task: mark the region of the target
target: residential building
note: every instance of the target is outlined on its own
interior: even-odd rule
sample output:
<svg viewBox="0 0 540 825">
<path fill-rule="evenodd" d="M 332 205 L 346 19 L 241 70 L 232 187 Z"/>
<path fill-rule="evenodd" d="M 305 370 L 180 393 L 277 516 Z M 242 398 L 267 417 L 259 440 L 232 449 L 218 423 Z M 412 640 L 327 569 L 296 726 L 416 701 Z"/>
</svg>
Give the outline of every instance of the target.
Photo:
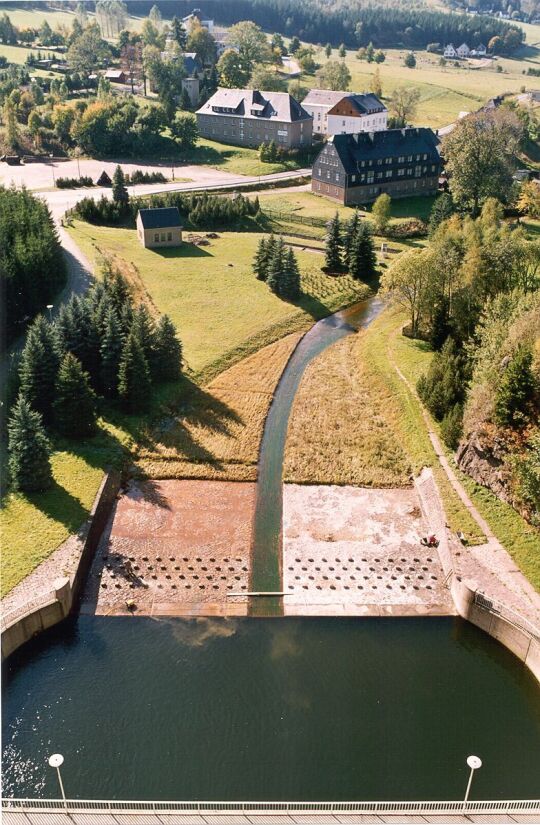
<svg viewBox="0 0 540 825">
<path fill-rule="evenodd" d="M 186 30 L 189 33 L 194 24 L 198 23 L 200 25 L 208 29 L 211 34 L 214 29 L 214 20 L 208 18 L 203 15 L 200 9 L 194 9 L 192 12 L 183 18 L 183 23 Z"/>
<path fill-rule="evenodd" d="M 487 54 L 487 48 L 484 44 L 480 44 L 477 46 L 470 52 L 471 56 L 481 57 L 485 57 Z"/>
<path fill-rule="evenodd" d="M 342 91 L 336 91 L 315 89 L 311 89 L 306 97 L 302 100 L 302 106 L 313 119 L 313 134 L 328 134 L 328 129 L 327 116 L 331 108 L 342 100 L 346 93 Z"/>
<path fill-rule="evenodd" d="M 438 148 L 439 138 L 431 129 L 414 127 L 367 133 L 338 135 L 331 136 L 314 163 L 312 175 L 312 191 L 330 198 L 344 205 L 360 205 L 373 201 L 384 192 L 395 198 L 421 194 L 430 195 L 437 192 L 441 161 Z"/>
<path fill-rule="evenodd" d="M 122 84 L 125 84 L 127 81 L 127 77 L 123 70 L 117 69 L 109 69 L 104 74 L 105 78 L 111 82 Z"/>
<path fill-rule="evenodd" d="M 456 50 L 458 58 L 463 59 L 468 58 L 470 55 L 470 50 L 467 44 L 466 43 L 462 43 Z"/>
<path fill-rule="evenodd" d="M 341 91 L 319 90 L 315 89 L 310 91 L 302 103 L 303 108 L 313 117 L 313 133 L 328 134 L 357 133 L 363 131 L 376 131 L 387 128 L 388 111 L 382 102 L 372 93 L 349 93 Z"/>
<path fill-rule="evenodd" d="M 166 43 L 166 50 L 160 53 L 163 60 L 183 60 L 185 75 L 182 79 L 182 90 L 187 92 L 192 107 L 198 106 L 200 95 L 200 82 L 204 75 L 204 68 L 200 60 L 195 52 L 190 52 L 180 53 L 174 46 L 174 41 L 169 37 Z"/>
<path fill-rule="evenodd" d="M 352 134 L 362 132 L 375 132 L 387 129 L 388 110 L 376 95 L 366 93 L 364 94 L 349 94 L 344 97 L 329 110 L 327 118 L 329 135 L 342 134 Z"/>
<path fill-rule="evenodd" d="M 453 44 L 451 43 L 445 47 L 443 54 L 445 58 L 449 58 L 453 59 L 457 57 L 457 52 Z"/>
<path fill-rule="evenodd" d="M 182 226 L 178 207 L 167 207 L 165 208 L 154 208 L 140 209 L 137 216 L 136 222 L 138 238 L 145 248 L 178 247 L 182 242 Z"/>
<path fill-rule="evenodd" d="M 280 92 L 261 92 L 257 90 L 233 89 L 220 88 L 196 113 L 199 130 L 202 137 L 237 145 L 255 147 L 274 141 L 276 145 L 285 148 L 299 148 L 311 146 L 313 119 L 303 107 L 288 93 Z"/>
</svg>

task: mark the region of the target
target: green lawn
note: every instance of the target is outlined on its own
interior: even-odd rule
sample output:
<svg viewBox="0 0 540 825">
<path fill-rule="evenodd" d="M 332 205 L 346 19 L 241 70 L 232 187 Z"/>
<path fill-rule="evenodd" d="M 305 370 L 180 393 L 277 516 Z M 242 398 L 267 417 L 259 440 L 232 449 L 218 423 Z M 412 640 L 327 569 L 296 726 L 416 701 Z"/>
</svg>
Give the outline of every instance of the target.
<svg viewBox="0 0 540 825">
<path fill-rule="evenodd" d="M 296 305 L 281 300 L 252 275 L 251 266 L 260 233 L 223 232 L 207 246 L 199 247 L 186 243 L 177 249 L 155 251 L 143 249 L 136 236 L 135 230 L 119 228 L 97 227 L 76 220 L 71 231 L 75 241 L 91 259 L 112 253 L 135 266 L 147 290 L 160 312 L 169 314 L 179 331 L 187 364 L 194 375 L 212 375 L 249 353 L 293 330 L 304 326 L 355 299 L 356 287 L 350 278 L 329 278 L 322 273 L 323 256 L 316 253 L 296 251 L 302 274 L 303 289 L 306 293 Z"/>
<path fill-rule="evenodd" d="M 36 56 L 37 50 L 23 47 L 0 44 L 0 55 L 6 57 L 9 63 L 17 64 L 21 65 L 25 64 L 27 56 L 33 51 Z M 41 51 L 46 60 L 50 54 L 53 54 L 55 59 L 63 56 L 49 49 L 42 49 Z M 42 74 L 48 74 L 44 70 L 40 70 Z"/>
<path fill-rule="evenodd" d="M 289 160 L 277 163 L 262 163 L 259 159 L 258 150 L 244 147 L 232 146 L 202 138 L 194 149 L 182 154 L 182 162 L 211 166 L 232 174 L 251 176 L 266 175 L 284 171 L 302 168 L 303 163 L 296 160 Z"/>
<path fill-rule="evenodd" d="M 287 193 L 270 191 L 258 193 L 261 208 L 284 213 L 285 217 L 292 214 L 309 218 L 322 218 L 329 221 L 338 212 L 341 220 L 347 220 L 352 216 L 354 209 L 350 207 L 342 206 L 324 197 L 308 191 L 294 191 Z M 430 196 L 415 196 L 405 198 L 393 199 L 391 203 L 391 214 L 393 218 L 402 219 L 417 217 L 423 220 L 428 220 L 435 198 Z M 370 207 L 367 211 L 360 209 L 359 214 L 363 217 L 369 217 Z"/>
<path fill-rule="evenodd" d="M 372 356 L 379 369 L 394 386 L 396 403 L 401 405 L 405 444 L 416 458 L 417 468 L 426 465 L 432 467 L 443 499 L 449 525 L 454 532 L 462 530 L 472 544 L 482 541 L 481 533 L 453 490 L 437 460 L 428 438 L 420 403 L 407 389 L 397 375 L 389 358 L 389 354 L 407 379 L 415 384 L 421 374 L 427 370 L 432 354 L 425 343 L 411 340 L 401 335 L 400 330 L 407 317 L 402 313 L 388 310 L 365 332 L 370 339 Z M 481 515 L 485 518 L 492 530 L 533 585 L 540 590 L 540 533 L 529 525 L 512 507 L 498 499 L 493 493 L 477 484 L 454 465 L 455 471 Z M 453 464 L 453 456 L 447 450 L 447 456 Z M 433 421 L 434 430 L 439 430 L 437 422 Z"/>
<path fill-rule="evenodd" d="M 0 7 L 0 14 L 7 13 L 13 25 L 19 28 L 31 28 L 38 29 L 46 19 L 53 30 L 59 26 L 66 26 L 70 29 L 72 27 L 75 16 L 74 12 L 66 8 L 66 11 L 59 11 L 46 8 L 41 9 L 39 8 L 28 9 L 11 2 L 4 3 Z M 128 21 L 128 28 L 131 30 L 140 30 L 144 18 L 140 17 L 129 16 Z M 95 16 L 90 10 L 87 3 L 88 16 L 91 22 L 93 21 Z"/>
</svg>

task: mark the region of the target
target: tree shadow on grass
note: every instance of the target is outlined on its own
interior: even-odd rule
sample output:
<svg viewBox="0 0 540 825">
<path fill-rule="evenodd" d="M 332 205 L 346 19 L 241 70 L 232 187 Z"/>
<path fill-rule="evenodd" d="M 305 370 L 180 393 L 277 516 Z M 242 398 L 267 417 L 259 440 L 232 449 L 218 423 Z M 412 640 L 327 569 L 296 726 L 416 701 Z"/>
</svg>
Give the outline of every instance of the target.
<svg viewBox="0 0 540 825">
<path fill-rule="evenodd" d="M 54 479 L 51 488 L 41 493 L 26 493 L 25 498 L 38 510 L 50 519 L 63 525 L 71 535 L 79 530 L 89 516 L 91 508 L 85 508 L 77 497 L 70 493 Z"/>
<path fill-rule="evenodd" d="M 230 424 L 243 424 L 242 419 L 235 411 L 222 401 L 203 389 L 188 377 L 184 375 L 178 383 L 176 397 L 167 404 L 161 419 L 139 433 L 138 441 L 141 448 L 164 459 L 192 461 L 196 463 L 208 463 L 218 468 L 223 467 L 223 462 L 200 442 L 196 436 L 198 429 L 228 436 L 231 432 Z"/>
</svg>

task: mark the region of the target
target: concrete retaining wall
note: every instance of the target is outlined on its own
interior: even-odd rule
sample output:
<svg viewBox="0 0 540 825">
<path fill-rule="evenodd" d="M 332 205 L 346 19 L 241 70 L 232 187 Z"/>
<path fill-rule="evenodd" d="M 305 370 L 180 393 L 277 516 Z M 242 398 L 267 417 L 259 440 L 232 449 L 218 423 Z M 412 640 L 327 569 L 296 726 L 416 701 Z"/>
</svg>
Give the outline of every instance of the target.
<svg viewBox="0 0 540 825">
<path fill-rule="evenodd" d="M 58 623 L 67 617 L 75 607 L 82 592 L 86 578 L 101 536 L 109 517 L 120 486 L 121 474 L 113 469 L 105 475 L 94 501 L 89 518 L 76 536 L 69 537 L 68 541 L 77 544 L 78 557 L 74 569 L 68 577 L 58 578 L 51 585 L 50 597 L 46 594 L 40 601 L 31 600 L 26 608 L 22 607 L 6 625 L 2 631 L 1 648 L 2 660 L 39 633 Z"/>
<path fill-rule="evenodd" d="M 440 542 L 438 549 L 439 555 L 444 572 L 448 580 L 452 597 L 460 616 L 483 630 L 497 640 L 523 661 L 540 683 L 540 641 L 524 628 L 520 627 L 519 617 L 515 616 L 515 622 L 485 605 L 478 602 L 476 596 L 478 589 L 475 583 L 464 581 L 459 574 L 447 536 L 446 521 L 437 486 L 431 470 L 424 469 L 415 484 L 419 497 L 424 518 L 429 527 L 429 531 L 436 535 Z M 482 592 L 483 601 L 489 600 L 489 594 Z"/>
</svg>

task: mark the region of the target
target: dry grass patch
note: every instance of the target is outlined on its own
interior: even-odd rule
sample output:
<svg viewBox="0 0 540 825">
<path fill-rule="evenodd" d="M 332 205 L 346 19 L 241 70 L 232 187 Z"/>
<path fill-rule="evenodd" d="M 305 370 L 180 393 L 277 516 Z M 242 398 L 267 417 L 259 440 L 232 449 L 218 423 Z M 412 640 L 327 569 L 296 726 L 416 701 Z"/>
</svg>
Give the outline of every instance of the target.
<svg viewBox="0 0 540 825">
<path fill-rule="evenodd" d="M 402 487 L 410 484 L 411 460 L 401 445 L 397 420 L 399 413 L 390 386 L 371 364 L 365 334 L 361 332 L 335 344 L 323 352 L 308 368 L 296 397 L 289 426 L 283 475 L 287 481 L 300 483 L 353 485 L 383 487 Z"/>
<path fill-rule="evenodd" d="M 285 366 L 302 334 L 291 334 L 245 359 L 221 374 L 203 389 L 191 383 L 186 400 L 177 412 L 162 421 L 158 427 L 143 438 L 136 454 L 136 466 L 141 473 L 151 478 L 194 478 L 248 481 L 256 479 L 259 448 L 267 412 L 277 383 Z"/>
</svg>

